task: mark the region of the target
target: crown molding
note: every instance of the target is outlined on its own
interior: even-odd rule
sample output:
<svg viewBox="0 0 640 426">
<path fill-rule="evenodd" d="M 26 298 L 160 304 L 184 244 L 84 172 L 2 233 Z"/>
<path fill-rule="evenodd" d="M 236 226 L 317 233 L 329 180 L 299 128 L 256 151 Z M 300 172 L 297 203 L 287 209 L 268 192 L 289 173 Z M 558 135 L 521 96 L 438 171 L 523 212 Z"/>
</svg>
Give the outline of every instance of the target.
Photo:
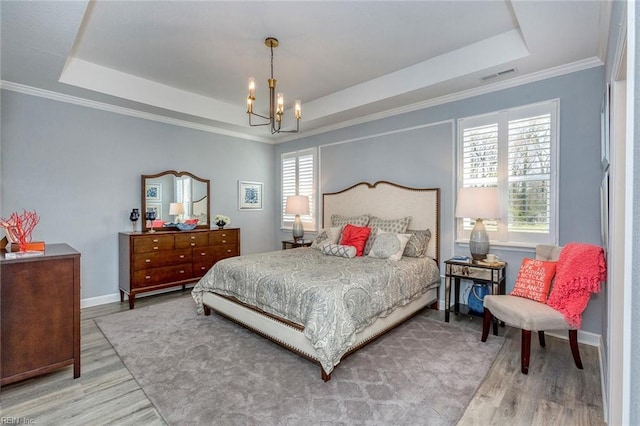
<svg viewBox="0 0 640 426">
<path fill-rule="evenodd" d="M 6 90 L 66 103 L 105 111 L 137 118 L 144 119 L 187 128 L 253 141 L 264 143 L 272 144 L 275 142 L 269 139 L 232 131 L 213 126 L 206 125 L 168 117 L 156 114 L 144 112 L 132 109 L 109 104 L 38 88 L 8 81 L 2 80 L 0 83 L 0 88 Z"/>
<path fill-rule="evenodd" d="M 341 129 L 361 124 L 423 109 L 470 98 L 481 95 L 524 85 L 604 65 L 601 59 L 597 57 L 587 59 L 529 74 L 515 77 L 509 79 L 488 84 L 481 87 L 466 90 L 419 102 L 395 108 L 354 119 L 319 128 L 277 140 L 275 143 L 282 143 Z"/>
<path fill-rule="evenodd" d="M 278 144 L 300 139 L 395 116 L 489 93 L 507 89 L 604 65 L 601 59 L 596 57 L 583 60 L 537 72 L 492 83 L 479 87 L 395 108 L 307 131 L 302 131 L 293 135 L 277 139 L 266 138 L 228 130 L 217 127 L 191 122 L 117 106 L 29 86 L 4 80 L 0 81 L 0 88 L 25 94 L 129 116 L 202 131 L 258 142 L 270 144 Z"/>
</svg>

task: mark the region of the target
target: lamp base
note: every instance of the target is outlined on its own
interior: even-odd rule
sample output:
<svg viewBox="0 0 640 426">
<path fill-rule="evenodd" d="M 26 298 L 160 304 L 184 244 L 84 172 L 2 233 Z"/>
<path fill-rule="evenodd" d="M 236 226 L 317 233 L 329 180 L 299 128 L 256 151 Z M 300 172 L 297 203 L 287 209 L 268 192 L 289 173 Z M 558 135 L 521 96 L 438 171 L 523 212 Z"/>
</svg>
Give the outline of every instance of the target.
<svg viewBox="0 0 640 426">
<path fill-rule="evenodd" d="M 299 215 L 296 215 L 295 218 L 292 229 L 292 233 L 293 239 L 296 242 L 303 239 L 304 233 L 303 225 Z"/>
<path fill-rule="evenodd" d="M 489 238 L 482 220 L 482 219 L 477 218 L 474 227 L 471 232 L 470 239 L 470 252 L 473 259 L 478 260 L 482 260 L 486 258 L 487 253 L 489 253 Z"/>
</svg>

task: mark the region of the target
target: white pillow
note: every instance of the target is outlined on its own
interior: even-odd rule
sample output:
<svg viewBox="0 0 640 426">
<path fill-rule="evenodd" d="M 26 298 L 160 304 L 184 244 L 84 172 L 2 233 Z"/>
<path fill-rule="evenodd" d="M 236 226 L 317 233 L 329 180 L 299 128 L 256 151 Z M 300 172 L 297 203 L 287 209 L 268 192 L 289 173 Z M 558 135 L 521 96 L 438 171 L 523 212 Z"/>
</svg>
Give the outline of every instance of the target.
<svg viewBox="0 0 640 426">
<path fill-rule="evenodd" d="M 392 233 L 378 230 L 375 239 L 368 255 L 369 257 L 393 260 L 396 261 L 400 260 L 407 244 L 412 234 L 404 234 Z"/>
<path fill-rule="evenodd" d="M 342 227 L 333 227 L 329 228 L 323 229 L 319 232 L 314 240 L 311 245 L 311 247 L 321 251 L 322 246 L 326 244 L 337 244 L 339 239 Z"/>
<path fill-rule="evenodd" d="M 324 244 L 321 248 L 321 252 L 325 254 L 334 256 L 352 258 L 356 256 L 356 249 L 354 246 L 333 244 Z"/>
</svg>

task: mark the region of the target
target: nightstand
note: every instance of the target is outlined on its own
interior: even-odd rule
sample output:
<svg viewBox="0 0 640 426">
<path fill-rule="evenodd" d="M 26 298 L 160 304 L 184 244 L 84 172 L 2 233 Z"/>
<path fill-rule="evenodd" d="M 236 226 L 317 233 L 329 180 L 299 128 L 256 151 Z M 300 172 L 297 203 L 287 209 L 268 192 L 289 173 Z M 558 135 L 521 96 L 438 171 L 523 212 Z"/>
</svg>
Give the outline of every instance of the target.
<svg viewBox="0 0 640 426">
<path fill-rule="evenodd" d="M 460 283 L 461 279 L 465 279 L 486 282 L 489 286 L 492 294 L 505 294 L 506 268 L 507 262 L 496 262 L 492 264 L 474 261 L 472 263 L 460 262 L 451 259 L 444 262 L 445 264 L 445 322 L 449 322 L 451 307 L 451 281 L 453 278 L 454 284 L 454 313 L 461 313 L 474 315 L 473 311 L 469 311 L 468 306 L 459 302 L 460 296 Z M 497 335 L 497 322 L 494 322 L 494 334 Z M 482 314 L 476 314 L 478 317 Z"/>
<path fill-rule="evenodd" d="M 309 240 L 296 240 L 298 241 L 290 240 L 283 240 L 282 243 L 282 250 L 290 249 L 294 248 L 303 247 L 310 247 L 313 241 Z"/>
</svg>

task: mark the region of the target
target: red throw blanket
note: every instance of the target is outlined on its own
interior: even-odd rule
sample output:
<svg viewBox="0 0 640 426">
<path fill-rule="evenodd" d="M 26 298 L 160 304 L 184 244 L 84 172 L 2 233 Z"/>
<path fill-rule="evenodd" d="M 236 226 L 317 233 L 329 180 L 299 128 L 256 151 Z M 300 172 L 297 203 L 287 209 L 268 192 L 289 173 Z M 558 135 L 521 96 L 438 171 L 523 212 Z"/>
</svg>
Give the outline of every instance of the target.
<svg viewBox="0 0 640 426">
<path fill-rule="evenodd" d="M 569 243 L 562 249 L 556 265 L 555 283 L 547 302 L 548 305 L 561 312 L 572 327 L 580 328 L 582 320 L 582 314 L 588 303 L 591 293 L 596 293 L 600 291 L 600 283 L 606 280 L 606 265 L 603 249 L 599 246 L 577 243 Z"/>
</svg>

